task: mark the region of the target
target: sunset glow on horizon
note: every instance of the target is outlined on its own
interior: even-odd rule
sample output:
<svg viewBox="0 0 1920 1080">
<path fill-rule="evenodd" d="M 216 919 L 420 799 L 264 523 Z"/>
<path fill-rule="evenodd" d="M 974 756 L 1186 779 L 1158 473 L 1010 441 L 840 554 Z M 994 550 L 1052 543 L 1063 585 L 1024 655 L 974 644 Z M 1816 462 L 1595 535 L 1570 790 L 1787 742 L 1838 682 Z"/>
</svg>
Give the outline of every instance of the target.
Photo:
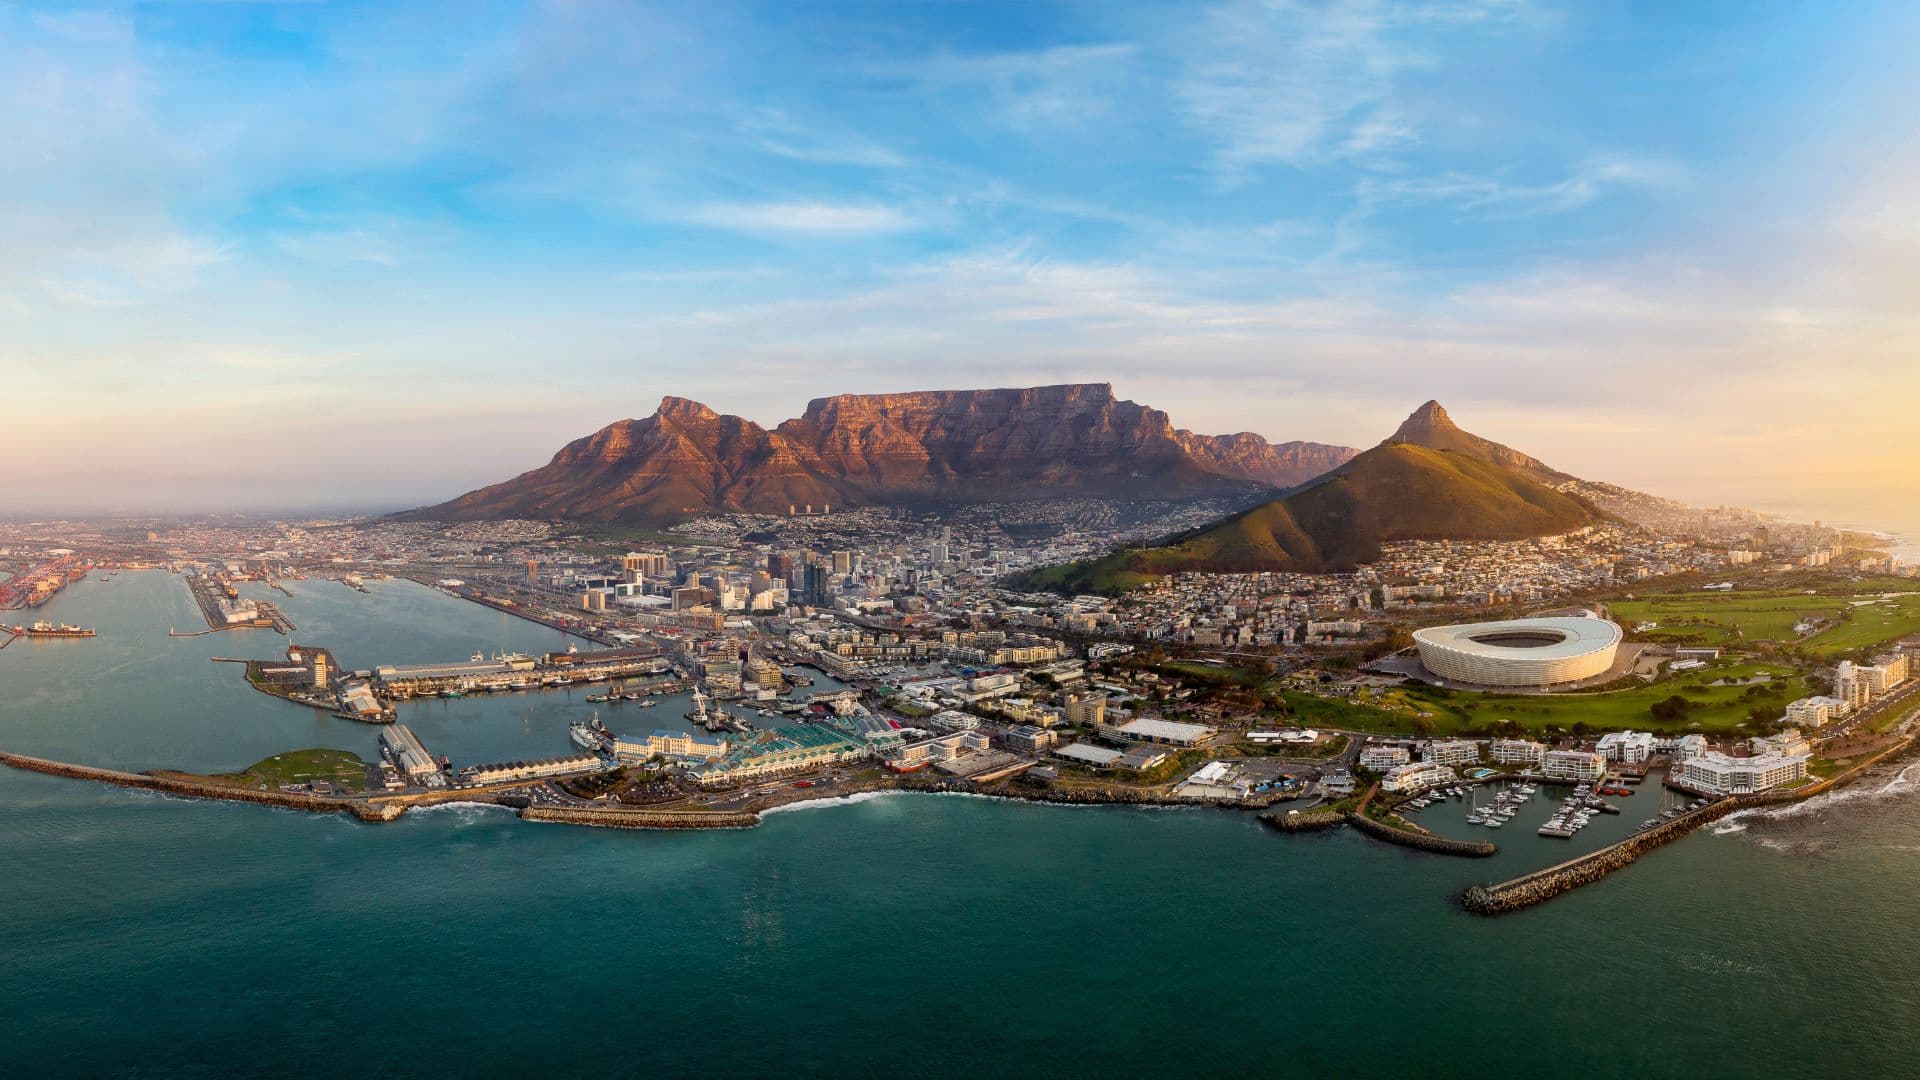
<svg viewBox="0 0 1920 1080">
<path fill-rule="evenodd" d="M 827 394 L 1102 381 L 1192 429 L 1371 447 L 1423 400 L 1439 398 L 1463 425 L 1571 472 L 1697 503 L 1739 503 L 1864 527 L 1920 528 L 1920 460 L 1906 406 L 1920 387 L 1920 238 L 1910 5 L 1562 5 L 1472 0 L 1451 4 L 740 5 L 18 5 L 0 11 L 0 348 L 11 446 L 36 464 L 0 477 L 0 513 L 401 508 L 441 500 L 543 463 L 562 444 L 677 394 L 772 426 Z"/>
</svg>

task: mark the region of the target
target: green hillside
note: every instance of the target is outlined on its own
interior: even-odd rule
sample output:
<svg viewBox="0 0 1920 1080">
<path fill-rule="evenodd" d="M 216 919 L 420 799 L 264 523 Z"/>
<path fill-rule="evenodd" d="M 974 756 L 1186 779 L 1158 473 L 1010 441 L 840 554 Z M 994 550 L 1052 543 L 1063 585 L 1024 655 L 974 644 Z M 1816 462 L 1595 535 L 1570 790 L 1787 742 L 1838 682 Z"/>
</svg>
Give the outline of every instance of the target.
<svg viewBox="0 0 1920 1080">
<path fill-rule="evenodd" d="M 1514 540 L 1568 532 L 1601 520 L 1601 516 L 1582 500 L 1541 485 L 1512 470 L 1447 451 L 1396 442 L 1366 452 L 1311 487 L 1152 547 L 1123 551 L 1103 559 L 1037 571 L 1024 581 L 1026 588 L 1114 592 L 1149 576 L 1186 571 L 1233 572 L 1276 570 L 1307 572 L 1343 571 L 1380 558 L 1382 543 L 1409 540 Z"/>
</svg>

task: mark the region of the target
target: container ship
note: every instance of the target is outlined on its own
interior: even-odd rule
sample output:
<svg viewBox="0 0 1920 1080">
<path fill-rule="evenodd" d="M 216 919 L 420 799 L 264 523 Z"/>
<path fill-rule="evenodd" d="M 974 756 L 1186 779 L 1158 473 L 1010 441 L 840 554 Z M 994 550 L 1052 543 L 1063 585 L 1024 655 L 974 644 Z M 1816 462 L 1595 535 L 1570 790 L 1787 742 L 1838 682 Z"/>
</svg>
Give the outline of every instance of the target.
<svg viewBox="0 0 1920 1080">
<path fill-rule="evenodd" d="M 63 623 L 57 626 L 43 620 L 26 627 L 17 626 L 10 629 L 17 636 L 24 636 L 32 638 L 91 638 L 96 636 L 96 631 L 91 628 L 85 628 Z"/>
</svg>

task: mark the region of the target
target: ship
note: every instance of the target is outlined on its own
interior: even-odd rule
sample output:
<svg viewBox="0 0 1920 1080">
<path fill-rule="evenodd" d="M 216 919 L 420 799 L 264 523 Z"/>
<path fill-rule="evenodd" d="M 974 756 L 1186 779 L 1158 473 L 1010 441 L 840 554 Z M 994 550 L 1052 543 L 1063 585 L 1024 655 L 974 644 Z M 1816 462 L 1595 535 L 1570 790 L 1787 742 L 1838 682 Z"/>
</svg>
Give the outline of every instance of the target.
<svg viewBox="0 0 1920 1080">
<path fill-rule="evenodd" d="M 64 623 L 57 625 L 43 621 L 38 621 L 30 626 L 24 627 L 16 626 L 11 629 L 16 636 L 24 636 L 32 638 L 94 638 L 97 632 L 91 628 L 84 628 Z"/>
<path fill-rule="evenodd" d="M 569 728 L 570 737 L 575 745 L 585 750 L 596 752 L 603 751 L 611 735 L 600 719 L 596 711 L 589 721 L 572 723 Z"/>
</svg>

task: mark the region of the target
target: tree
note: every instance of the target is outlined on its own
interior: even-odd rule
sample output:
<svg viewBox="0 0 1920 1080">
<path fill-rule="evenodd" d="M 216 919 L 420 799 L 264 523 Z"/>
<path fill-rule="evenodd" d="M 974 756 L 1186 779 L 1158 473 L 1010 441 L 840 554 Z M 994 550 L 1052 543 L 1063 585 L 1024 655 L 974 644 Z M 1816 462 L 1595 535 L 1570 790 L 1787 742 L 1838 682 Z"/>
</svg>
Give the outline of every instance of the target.
<svg viewBox="0 0 1920 1080">
<path fill-rule="evenodd" d="M 1673 725 L 1685 721 L 1693 704 L 1677 694 L 1650 705 L 1650 711 L 1654 719 L 1664 724 Z"/>
</svg>

